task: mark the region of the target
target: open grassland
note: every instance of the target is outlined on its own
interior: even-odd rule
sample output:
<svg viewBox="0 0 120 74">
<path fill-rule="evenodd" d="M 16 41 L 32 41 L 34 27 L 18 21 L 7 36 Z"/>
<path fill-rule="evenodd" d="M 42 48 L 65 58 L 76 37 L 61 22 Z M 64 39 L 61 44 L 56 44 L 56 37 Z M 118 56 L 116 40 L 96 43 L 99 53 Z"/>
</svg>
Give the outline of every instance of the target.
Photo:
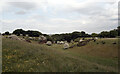
<svg viewBox="0 0 120 74">
<path fill-rule="evenodd" d="M 93 41 L 88 43 L 86 46 L 78 47 L 76 45 L 76 47 L 65 50 L 63 49 L 63 45 L 53 44 L 52 46 L 48 46 L 44 44 L 39 44 L 36 42 L 29 43 L 21 41 L 14 40 L 8 39 L 3 38 L 2 51 L 3 52 L 2 55 L 3 59 L 2 70 L 4 72 L 117 72 L 118 67 L 118 40 L 116 39 L 99 39 L 98 41 L 94 42 Z M 101 43 L 101 41 L 105 41 L 107 43 L 103 44 Z M 117 44 L 113 44 L 111 43 L 116 42 Z"/>
<path fill-rule="evenodd" d="M 118 56 L 118 39 L 114 38 L 108 39 L 110 38 L 106 38 L 104 39 L 100 39 L 95 42 L 93 41 L 89 42 L 86 46 L 78 47 L 80 48 L 76 47 L 74 48 L 69 50 L 69 51 L 77 53 L 90 55 L 103 57 L 104 59 L 104 57 L 107 58 L 117 58 Z M 104 43 L 106 44 L 102 44 L 102 41 L 106 42 Z M 115 42 L 117 44 L 112 44 Z"/>
</svg>

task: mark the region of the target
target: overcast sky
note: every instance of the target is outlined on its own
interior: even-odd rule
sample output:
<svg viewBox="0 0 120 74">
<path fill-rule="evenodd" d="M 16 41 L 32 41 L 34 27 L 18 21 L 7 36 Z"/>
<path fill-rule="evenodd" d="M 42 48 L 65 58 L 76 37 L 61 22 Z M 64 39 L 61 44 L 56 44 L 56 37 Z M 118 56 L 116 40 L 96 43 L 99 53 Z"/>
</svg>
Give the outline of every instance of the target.
<svg viewBox="0 0 120 74">
<path fill-rule="evenodd" d="M 3 32 L 7 31 L 12 32 L 16 29 L 20 29 L 21 28 L 25 30 L 35 30 L 39 31 L 43 33 L 49 34 L 62 33 L 69 33 L 75 31 L 84 31 L 90 34 L 91 33 L 98 33 L 104 30 L 107 31 L 117 28 L 118 24 L 118 0 L 1 0 L 0 3 L 0 27 L 2 27 L 1 32 Z"/>
</svg>

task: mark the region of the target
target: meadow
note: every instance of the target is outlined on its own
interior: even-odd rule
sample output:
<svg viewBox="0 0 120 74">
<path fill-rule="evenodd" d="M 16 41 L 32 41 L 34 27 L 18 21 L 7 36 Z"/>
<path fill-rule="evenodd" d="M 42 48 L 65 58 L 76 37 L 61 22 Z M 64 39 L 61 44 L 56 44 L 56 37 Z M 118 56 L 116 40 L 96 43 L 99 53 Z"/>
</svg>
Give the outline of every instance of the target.
<svg viewBox="0 0 120 74">
<path fill-rule="evenodd" d="M 117 38 L 104 38 L 100 39 L 95 42 L 92 41 L 90 42 L 86 45 L 81 47 L 77 47 L 71 48 L 64 50 L 63 47 L 63 43 L 62 45 L 58 44 L 53 44 L 52 46 L 48 46 L 44 44 L 39 44 L 35 41 L 32 41 L 32 43 L 24 42 L 25 41 L 14 40 L 3 38 L 2 43 L 2 71 L 5 72 L 118 72 L 118 40 Z M 102 44 L 101 41 L 104 41 L 105 43 L 106 44 Z M 113 44 L 113 42 L 116 42 L 117 44 Z M 72 45 L 71 43 L 70 45 Z"/>
</svg>

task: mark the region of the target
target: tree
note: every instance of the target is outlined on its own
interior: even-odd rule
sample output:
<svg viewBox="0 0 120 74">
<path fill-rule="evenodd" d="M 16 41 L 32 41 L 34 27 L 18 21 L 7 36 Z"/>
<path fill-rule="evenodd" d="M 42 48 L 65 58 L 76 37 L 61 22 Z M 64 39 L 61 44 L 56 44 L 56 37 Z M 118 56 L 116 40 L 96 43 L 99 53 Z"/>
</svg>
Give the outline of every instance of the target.
<svg viewBox="0 0 120 74">
<path fill-rule="evenodd" d="M 86 37 L 91 37 L 91 35 L 90 34 L 86 34 Z"/>
<path fill-rule="evenodd" d="M 20 36 L 18 35 L 23 34 L 25 37 L 26 34 L 32 37 L 40 37 L 38 36 L 43 34 L 42 33 L 38 31 L 34 31 L 30 30 L 26 31 L 21 29 L 16 29 L 18 30 L 13 31 L 13 34 Z"/>
<path fill-rule="evenodd" d="M 99 35 L 99 37 L 101 37 L 105 38 L 106 37 L 110 37 L 110 33 L 106 31 L 102 31 Z"/>
<path fill-rule="evenodd" d="M 55 34 L 50 37 L 52 37 L 54 41 L 60 41 L 61 40 L 61 36 L 59 34 Z"/>
<path fill-rule="evenodd" d="M 63 38 L 63 42 L 64 41 L 70 42 L 72 40 L 71 35 L 72 34 L 64 34 L 62 38 Z"/>
<path fill-rule="evenodd" d="M 98 34 L 94 33 L 92 33 L 91 36 L 94 37 L 98 37 Z"/>
<path fill-rule="evenodd" d="M 73 32 L 72 31 L 71 38 L 74 39 L 75 39 L 81 36 L 81 33 L 77 31 Z"/>
<path fill-rule="evenodd" d="M 116 30 L 111 30 L 110 33 L 110 37 L 114 37 L 118 36 L 118 31 Z"/>
<path fill-rule="evenodd" d="M 16 29 L 18 30 L 13 31 L 13 35 L 14 34 L 19 36 L 21 34 L 25 35 L 25 31 L 21 29 Z"/>
<path fill-rule="evenodd" d="M 26 34 L 32 37 L 40 37 L 38 36 L 42 35 L 42 33 L 38 31 L 35 31 L 29 30 L 25 32 Z"/>
<path fill-rule="evenodd" d="M 46 36 L 47 40 L 48 41 L 52 41 L 53 42 L 54 41 L 52 37 L 48 35 Z"/>
<path fill-rule="evenodd" d="M 10 33 L 8 31 L 3 34 L 7 35 L 10 35 Z"/>
<path fill-rule="evenodd" d="M 81 31 L 81 37 L 86 37 L 86 33 L 83 31 Z"/>
<path fill-rule="evenodd" d="M 120 36 L 120 26 L 117 27 L 118 32 L 118 36 Z"/>
</svg>

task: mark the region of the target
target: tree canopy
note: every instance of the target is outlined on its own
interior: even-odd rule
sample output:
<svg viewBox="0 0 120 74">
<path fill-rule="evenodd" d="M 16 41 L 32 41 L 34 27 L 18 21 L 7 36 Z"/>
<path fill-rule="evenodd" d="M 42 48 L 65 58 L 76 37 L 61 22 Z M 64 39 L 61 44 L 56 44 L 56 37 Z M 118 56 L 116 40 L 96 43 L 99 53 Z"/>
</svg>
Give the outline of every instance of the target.
<svg viewBox="0 0 120 74">
<path fill-rule="evenodd" d="M 43 34 L 42 33 L 38 31 L 34 31 L 30 30 L 26 31 L 21 29 L 16 29 L 18 30 L 13 31 L 13 34 L 20 36 L 18 35 L 22 34 L 23 36 L 27 35 L 33 37 L 40 37 L 38 36 Z"/>
<path fill-rule="evenodd" d="M 79 32 L 80 31 L 75 31 L 71 33 L 57 34 L 50 35 L 44 34 L 42 34 L 42 33 L 38 31 L 34 31 L 30 30 L 26 31 L 22 29 L 18 29 L 14 30 L 12 34 L 18 35 L 18 37 L 21 33 L 23 36 L 27 35 L 31 37 L 39 37 L 41 35 L 46 36 L 49 41 L 66 41 L 70 42 L 71 40 L 75 40 L 79 38 L 90 37 L 94 37 L 109 38 L 113 38 L 119 36 L 120 36 L 120 26 L 118 26 L 117 29 L 112 30 L 108 31 L 103 31 L 98 34 L 97 33 L 87 34 L 87 33 L 83 31 Z M 8 32 L 3 33 L 3 35 L 9 35 L 11 34 L 7 31 Z"/>
</svg>

